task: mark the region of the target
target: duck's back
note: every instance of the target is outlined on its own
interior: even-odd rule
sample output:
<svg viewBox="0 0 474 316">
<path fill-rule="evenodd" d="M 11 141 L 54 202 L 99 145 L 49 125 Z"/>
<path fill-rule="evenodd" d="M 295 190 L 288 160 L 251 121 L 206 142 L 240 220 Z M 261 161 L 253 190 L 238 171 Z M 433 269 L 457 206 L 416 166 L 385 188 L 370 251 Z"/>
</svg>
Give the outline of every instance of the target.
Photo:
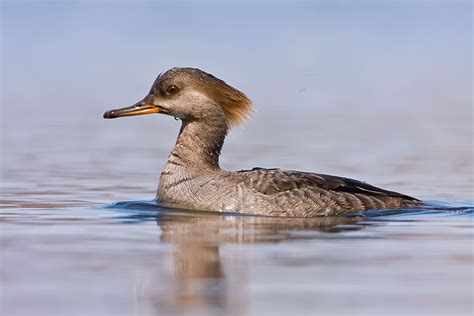
<svg viewBox="0 0 474 316">
<path fill-rule="evenodd" d="M 241 182 L 241 186 L 249 188 L 255 197 L 252 201 L 259 210 L 265 209 L 266 215 L 287 216 L 301 216 L 310 217 L 314 216 L 335 215 L 350 211 L 357 211 L 396 208 L 405 208 L 423 205 L 421 201 L 409 196 L 395 192 L 382 189 L 354 179 L 328 175 L 287 170 L 255 168 L 251 170 L 244 170 L 234 173 Z"/>
</svg>

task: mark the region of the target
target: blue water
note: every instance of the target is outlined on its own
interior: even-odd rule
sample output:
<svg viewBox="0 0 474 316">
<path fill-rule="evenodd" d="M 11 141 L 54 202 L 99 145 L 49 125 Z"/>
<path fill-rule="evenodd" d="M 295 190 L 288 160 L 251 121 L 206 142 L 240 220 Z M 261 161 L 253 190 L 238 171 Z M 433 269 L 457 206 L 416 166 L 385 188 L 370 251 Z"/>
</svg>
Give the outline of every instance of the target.
<svg viewBox="0 0 474 316">
<path fill-rule="evenodd" d="M 196 315 L 260 315 L 270 310 L 277 315 L 308 312 L 347 314 L 356 306 L 359 314 L 394 314 L 467 315 L 471 311 L 474 211 L 474 203 L 466 201 L 454 202 L 424 201 L 433 205 L 415 209 L 373 211 L 349 216 L 314 218 L 279 218 L 191 211 L 163 207 L 155 200 L 123 201 L 91 208 L 75 207 L 60 209 L 49 207 L 25 208 L 21 211 L 6 208 L 2 213 L 2 291 L 3 311 L 8 315 L 60 315 L 64 314 L 113 315 L 183 314 Z"/>
</svg>

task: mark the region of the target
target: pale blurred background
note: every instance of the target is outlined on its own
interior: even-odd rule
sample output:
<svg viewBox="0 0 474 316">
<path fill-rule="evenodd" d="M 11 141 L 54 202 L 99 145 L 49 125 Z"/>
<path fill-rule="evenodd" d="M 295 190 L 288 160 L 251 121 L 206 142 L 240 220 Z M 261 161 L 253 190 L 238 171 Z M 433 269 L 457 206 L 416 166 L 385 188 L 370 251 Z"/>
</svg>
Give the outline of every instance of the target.
<svg viewBox="0 0 474 316">
<path fill-rule="evenodd" d="M 397 181 L 406 181 L 409 193 L 435 199 L 468 197 L 472 182 L 472 4 L 468 1 L 366 1 L 268 2 L 152 2 L 17 2 L 3 1 L 2 7 L 2 156 L 5 169 L 46 168 L 84 172 L 128 172 L 135 174 L 146 168 L 146 175 L 138 181 L 147 189 L 142 198 L 153 196 L 160 169 L 174 142 L 180 124 L 167 117 L 156 116 L 104 121 L 101 114 L 106 110 L 134 103 L 145 95 L 157 74 L 173 66 L 198 67 L 223 79 L 245 92 L 254 100 L 256 113 L 245 129 L 236 128 L 228 139 L 223 151 L 222 166 L 233 169 L 261 166 L 309 170 L 357 177 L 397 189 Z"/>
</svg>

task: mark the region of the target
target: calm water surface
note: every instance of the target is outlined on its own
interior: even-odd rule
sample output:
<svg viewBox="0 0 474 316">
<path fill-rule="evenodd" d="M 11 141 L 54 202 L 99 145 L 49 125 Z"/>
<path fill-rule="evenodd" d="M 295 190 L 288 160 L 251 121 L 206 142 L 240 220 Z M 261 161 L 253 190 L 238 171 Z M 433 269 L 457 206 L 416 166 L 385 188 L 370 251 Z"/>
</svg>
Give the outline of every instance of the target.
<svg viewBox="0 0 474 316">
<path fill-rule="evenodd" d="M 234 169 L 262 166 L 277 166 L 351 176 L 422 198 L 435 206 L 416 210 L 372 212 L 364 216 L 306 219 L 285 219 L 213 214 L 163 208 L 153 199 L 159 173 L 173 143 L 180 123 L 160 116 L 103 121 L 99 108 L 74 117 L 41 115 L 25 121 L 29 128 L 11 123 L 20 120 L 16 113 L 7 113 L 12 120 L 4 120 L 1 217 L 1 315 L 251 315 L 345 314 L 398 315 L 471 315 L 473 310 L 473 226 L 472 167 L 468 124 L 457 126 L 454 122 L 467 122 L 458 118 L 445 130 L 428 118 L 423 131 L 417 123 L 400 131 L 388 117 L 384 123 L 373 123 L 353 134 L 348 129 L 366 124 L 366 117 L 328 115 L 329 120 L 316 125 L 312 120 L 282 112 L 268 118 L 258 114 L 246 129 L 234 131 L 224 148 L 223 167 Z M 349 127 L 328 134 L 332 124 L 343 119 Z M 437 139 L 434 145 L 422 142 L 428 133 Z M 461 138 L 467 141 L 456 146 Z"/>
</svg>

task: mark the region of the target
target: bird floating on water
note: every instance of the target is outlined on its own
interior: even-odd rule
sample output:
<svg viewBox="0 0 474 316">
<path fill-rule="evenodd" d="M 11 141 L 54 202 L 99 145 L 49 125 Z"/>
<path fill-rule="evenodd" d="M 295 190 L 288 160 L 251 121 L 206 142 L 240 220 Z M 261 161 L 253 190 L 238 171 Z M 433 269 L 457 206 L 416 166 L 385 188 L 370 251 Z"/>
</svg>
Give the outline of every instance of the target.
<svg viewBox="0 0 474 316">
<path fill-rule="evenodd" d="M 247 120 L 252 110 L 252 103 L 246 95 L 223 81 L 201 70 L 193 68 L 173 68 L 157 76 L 148 95 L 141 101 L 132 106 L 105 112 L 103 117 L 108 119 L 129 116 L 159 113 L 175 117 L 183 122 L 175 145 L 162 171 L 156 196 L 162 202 L 190 209 L 274 216 L 301 217 L 329 216 L 342 214 L 346 212 L 398 208 L 408 208 L 423 205 L 422 201 L 406 195 L 382 189 L 354 179 L 329 175 L 288 170 L 257 168 L 232 172 L 221 169 L 219 165 L 219 158 L 224 140 L 231 127 Z"/>
</svg>

